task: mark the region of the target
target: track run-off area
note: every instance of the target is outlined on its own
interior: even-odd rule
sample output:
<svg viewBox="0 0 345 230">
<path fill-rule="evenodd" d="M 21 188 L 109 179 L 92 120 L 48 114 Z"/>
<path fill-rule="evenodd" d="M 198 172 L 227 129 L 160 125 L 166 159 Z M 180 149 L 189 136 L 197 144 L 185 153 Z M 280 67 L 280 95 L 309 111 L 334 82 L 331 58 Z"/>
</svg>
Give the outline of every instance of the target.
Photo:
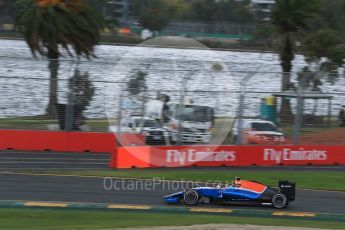
<svg viewBox="0 0 345 230">
<path fill-rule="evenodd" d="M 106 169 L 108 166 L 108 160 L 110 156 L 107 154 L 97 154 L 85 153 L 81 154 L 59 153 L 39 153 L 13 152 L 0 152 L 0 201 L 56 202 L 92 203 L 107 204 L 150 205 L 164 207 L 172 207 L 172 205 L 166 205 L 161 198 L 165 195 L 185 189 L 193 185 L 187 182 L 171 181 L 163 181 L 155 179 L 127 179 L 107 177 L 69 175 L 44 174 L 39 170 L 47 171 L 47 169 L 78 169 L 82 170 L 87 169 Z M 296 189 L 296 201 L 291 203 L 286 211 L 316 213 L 345 214 L 345 192 L 335 191 L 325 191 L 305 189 Z M 343 172 L 345 168 L 341 166 L 327 167 L 307 166 L 305 167 L 247 167 L 239 170 L 253 170 L 253 172 L 263 170 L 270 170 L 305 171 L 336 171 Z M 205 208 L 238 209 L 251 211 L 260 210 L 275 211 L 270 207 L 256 207 L 200 204 L 196 207 Z M 210 173 L 214 170 L 218 170 L 221 168 L 209 168 Z M 184 207 L 183 203 L 180 205 L 173 205 L 173 207 Z M 198 168 L 192 168 L 189 170 L 198 170 Z"/>
</svg>

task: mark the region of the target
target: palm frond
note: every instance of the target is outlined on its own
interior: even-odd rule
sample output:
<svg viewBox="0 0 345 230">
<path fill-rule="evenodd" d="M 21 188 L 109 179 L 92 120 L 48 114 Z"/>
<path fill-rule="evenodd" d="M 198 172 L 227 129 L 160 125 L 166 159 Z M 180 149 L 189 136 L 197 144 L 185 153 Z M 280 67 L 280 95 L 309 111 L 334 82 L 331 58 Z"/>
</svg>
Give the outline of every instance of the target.
<svg viewBox="0 0 345 230">
<path fill-rule="evenodd" d="M 52 49 L 61 56 L 60 46 L 70 55 L 83 56 L 89 58 L 94 56 L 94 46 L 98 44 L 100 39 L 100 33 L 105 25 L 103 18 L 96 12 L 92 8 L 88 7 L 84 1 L 78 0 L 63 1 L 53 0 L 36 1 L 30 0 L 17 0 L 15 4 L 16 27 L 23 35 L 33 54 L 47 55 L 46 49 Z"/>
</svg>

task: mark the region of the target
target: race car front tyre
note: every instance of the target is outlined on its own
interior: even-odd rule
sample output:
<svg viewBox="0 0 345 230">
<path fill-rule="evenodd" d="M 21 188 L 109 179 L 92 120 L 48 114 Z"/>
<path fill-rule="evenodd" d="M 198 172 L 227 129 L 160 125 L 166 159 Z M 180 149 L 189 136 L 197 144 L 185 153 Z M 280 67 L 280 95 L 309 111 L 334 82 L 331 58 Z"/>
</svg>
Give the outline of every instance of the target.
<svg viewBox="0 0 345 230">
<path fill-rule="evenodd" d="M 288 204 L 287 197 L 283 194 L 279 193 L 275 195 L 274 196 L 272 199 L 272 204 L 274 208 L 280 209 L 285 208 Z"/>
<path fill-rule="evenodd" d="M 185 192 L 183 196 L 183 200 L 185 204 L 190 205 L 194 205 L 198 203 L 200 198 L 199 194 L 195 191 L 193 190 L 189 190 Z"/>
</svg>

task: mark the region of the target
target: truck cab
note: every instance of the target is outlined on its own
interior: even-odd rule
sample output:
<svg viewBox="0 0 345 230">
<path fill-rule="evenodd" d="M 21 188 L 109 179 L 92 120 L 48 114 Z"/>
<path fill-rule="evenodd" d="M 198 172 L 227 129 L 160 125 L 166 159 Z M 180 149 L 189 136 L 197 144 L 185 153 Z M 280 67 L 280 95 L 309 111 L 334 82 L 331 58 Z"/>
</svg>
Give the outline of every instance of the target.
<svg viewBox="0 0 345 230">
<path fill-rule="evenodd" d="M 190 103 L 181 104 L 177 103 L 170 103 L 159 100 L 151 100 L 146 104 L 145 111 L 145 116 L 153 117 L 161 122 L 164 128 L 166 128 L 170 133 L 172 142 L 176 142 L 180 141 L 183 143 L 209 143 L 211 139 L 211 130 L 214 124 L 214 110 L 212 107 Z"/>
<path fill-rule="evenodd" d="M 169 108 L 165 115 L 165 127 L 170 131 L 173 141 L 178 141 L 179 137 L 178 133 L 180 130 L 180 138 L 181 142 L 190 143 L 209 143 L 211 139 L 211 130 L 213 126 L 214 122 L 214 111 L 212 107 L 190 104 L 181 106 L 180 104 L 168 104 Z"/>
</svg>

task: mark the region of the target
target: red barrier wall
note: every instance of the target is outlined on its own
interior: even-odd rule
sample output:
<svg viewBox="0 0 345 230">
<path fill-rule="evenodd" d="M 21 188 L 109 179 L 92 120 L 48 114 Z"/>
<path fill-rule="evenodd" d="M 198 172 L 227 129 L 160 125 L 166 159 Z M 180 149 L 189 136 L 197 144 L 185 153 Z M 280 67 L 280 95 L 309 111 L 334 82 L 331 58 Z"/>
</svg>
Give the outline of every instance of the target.
<svg viewBox="0 0 345 230">
<path fill-rule="evenodd" d="M 263 166 L 286 165 L 324 165 L 345 164 L 345 146 L 166 146 L 158 147 L 152 146 L 150 147 L 119 147 L 116 155 L 115 152 L 110 166 L 114 168 L 129 168 L 136 167 L 140 168 L 155 167 L 179 167 L 202 166 L 250 166 L 254 165 Z"/>
<path fill-rule="evenodd" d="M 104 152 L 112 153 L 116 152 L 116 144 L 115 135 L 111 133 L 77 132 L 43 131 L 21 130 L 0 130 L 0 150 L 12 149 L 14 150 L 37 151 L 44 151 L 46 150 L 68 152 L 83 152 L 106 153 Z"/>
<path fill-rule="evenodd" d="M 115 168 L 130 168 L 134 167 L 139 168 L 145 168 L 152 167 L 150 163 L 151 150 L 151 146 L 143 146 L 139 147 L 118 147 L 116 152 L 112 153 L 112 158 L 110 163 L 110 167 Z"/>
<path fill-rule="evenodd" d="M 118 146 L 144 146 L 145 144 L 144 136 L 142 134 L 130 133 L 121 133 L 116 135 Z"/>
</svg>

